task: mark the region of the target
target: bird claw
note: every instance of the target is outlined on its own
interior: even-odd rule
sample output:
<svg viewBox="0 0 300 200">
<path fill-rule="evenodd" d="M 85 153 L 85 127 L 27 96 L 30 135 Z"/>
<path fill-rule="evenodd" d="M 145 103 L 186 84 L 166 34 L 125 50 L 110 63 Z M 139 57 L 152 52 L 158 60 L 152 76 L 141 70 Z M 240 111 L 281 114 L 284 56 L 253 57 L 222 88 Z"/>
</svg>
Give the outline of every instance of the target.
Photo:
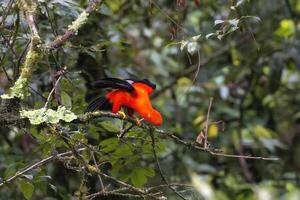
<svg viewBox="0 0 300 200">
<path fill-rule="evenodd" d="M 124 112 L 120 111 L 118 111 L 118 114 L 122 115 L 122 119 L 124 120 L 126 118 L 126 114 Z"/>
</svg>

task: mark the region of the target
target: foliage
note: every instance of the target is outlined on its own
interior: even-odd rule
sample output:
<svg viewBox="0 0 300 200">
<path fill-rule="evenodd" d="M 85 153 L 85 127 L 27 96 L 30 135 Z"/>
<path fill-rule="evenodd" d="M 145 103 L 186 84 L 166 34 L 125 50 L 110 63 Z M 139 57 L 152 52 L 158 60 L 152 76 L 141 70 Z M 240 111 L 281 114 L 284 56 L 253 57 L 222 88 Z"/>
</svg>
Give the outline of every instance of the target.
<svg viewBox="0 0 300 200">
<path fill-rule="evenodd" d="M 23 1 L 0 0 L 0 74 L 1 112 L 0 131 L 2 139 L 0 143 L 0 199 L 103 199 L 115 198 L 120 199 L 151 199 L 153 194 L 170 199 L 179 199 L 178 194 L 168 187 L 164 179 L 181 195 L 188 199 L 299 199 L 300 109 L 300 33 L 300 0 L 270 1 L 233 0 L 229 1 L 198 0 L 190 1 L 182 0 L 172 1 L 168 0 L 134 1 L 123 0 L 97 1 L 52 0 L 26 1 L 26 6 L 19 8 Z M 163 127 L 155 128 L 146 124 L 137 127 L 133 119 L 123 118 L 117 114 L 105 113 L 83 114 L 86 107 L 92 99 L 104 93 L 94 82 L 102 77 L 137 78 L 147 78 L 158 85 L 151 101 L 164 117 Z M 230 154 L 271 158 L 278 157 L 279 161 L 226 157 Z M 207 132 L 209 149 L 203 149 L 203 134 Z M 208 117 L 209 99 L 213 97 L 212 106 Z M 16 118 L 20 118 L 14 123 L 10 122 Z M 105 192 L 98 194 L 105 187 Z"/>
</svg>

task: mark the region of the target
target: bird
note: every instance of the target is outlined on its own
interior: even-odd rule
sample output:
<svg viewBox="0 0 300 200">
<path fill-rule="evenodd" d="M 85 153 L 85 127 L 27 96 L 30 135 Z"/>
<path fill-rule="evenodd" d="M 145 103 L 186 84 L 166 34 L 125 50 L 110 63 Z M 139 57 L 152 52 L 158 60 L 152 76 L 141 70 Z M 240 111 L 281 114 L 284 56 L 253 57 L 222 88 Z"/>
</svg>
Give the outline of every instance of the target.
<svg viewBox="0 0 300 200">
<path fill-rule="evenodd" d="M 138 113 L 143 119 L 145 121 L 156 126 L 160 126 L 163 122 L 163 119 L 161 113 L 153 107 L 150 100 L 150 96 L 156 88 L 156 85 L 147 79 L 121 79 L 109 77 L 101 79 L 94 83 L 102 88 L 108 88 L 113 89 L 102 96 L 98 97 L 88 105 L 85 112 L 93 112 L 97 110 L 108 110 L 114 113 L 119 113 L 126 117 L 126 114 L 120 110 L 124 108 L 129 116 L 134 116 L 134 112 Z"/>
</svg>

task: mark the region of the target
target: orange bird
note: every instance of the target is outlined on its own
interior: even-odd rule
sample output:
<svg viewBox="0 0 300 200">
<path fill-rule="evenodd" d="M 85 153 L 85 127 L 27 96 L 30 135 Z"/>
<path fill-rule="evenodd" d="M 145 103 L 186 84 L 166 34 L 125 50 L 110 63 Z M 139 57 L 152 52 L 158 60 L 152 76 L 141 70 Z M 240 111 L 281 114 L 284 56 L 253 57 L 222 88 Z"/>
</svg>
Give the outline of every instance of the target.
<svg viewBox="0 0 300 200">
<path fill-rule="evenodd" d="M 85 112 L 91 112 L 97 110 L 109 110 L 115 113 L 120 111 L 121 108 L 126 108 L 129 116 L 133 116 L 134 112 L 136 112 L 146 121 L 154 125 L 159 126 L 162 124 L 163 120 L 161 114 L 157 110 L 153 108 L 149 97 L 153 92 L 157 86 L 155 84 L 146 79 L 141 80 L 133 79 L 127 79 L 123 80 L 115 78 L 103 78 L 95 83 L 103 88 L 109 88 L 114 89 L 103 96 L 99 97 L 89 104 Z"/>
</svg>

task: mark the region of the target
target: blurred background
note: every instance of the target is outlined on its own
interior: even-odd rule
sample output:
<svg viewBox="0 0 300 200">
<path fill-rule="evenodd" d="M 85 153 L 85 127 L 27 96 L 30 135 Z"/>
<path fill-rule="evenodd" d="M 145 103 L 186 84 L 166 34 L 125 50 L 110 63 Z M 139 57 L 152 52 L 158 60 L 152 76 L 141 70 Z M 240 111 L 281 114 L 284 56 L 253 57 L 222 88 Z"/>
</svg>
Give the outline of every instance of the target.
<svg viewBox="0 0 300 200">
<path fill-rule="evenodd" d="M 163 172 L 170 183 L 187 184 L 177 189 L 188 199 L 241 199 L 256 199 L 263 200 L 284 199 L 293 200 L 300 199 L 300 163 L 299 159 L 300 145 L 300 0 L 230 0 L 154 0 L 144 1 L 122 0 L 111 0 L 105 2 L 89 16 L 87 23 L 62 47 L 52 51 L 39 61 L 29 86 L 30 96 L 19 103 L 20 108 L 37 109 L 43 107 L 60 71 L 65 67 L 66 71 L 49 106 L 54 109 L 59 105 L 63 105 L 78 115 L 83 113 L 89 101 L 106 92 L 93 83 L 103 77 L 132 78 L 146 78 L 156 83 L 157 87 L 152 97 L 153 105 L 163 114 L 164 122 L 160 129 L 171 132 L 185 141 L 195 141 L 199 133 L 205 129 L 209 100 L 213 97 L 208 134 L 208 140 L 211 148 L 218 149 L 227 154 L 278 157 L 279 161 L 254 160 L 216 156 L 187 147 L 163 135 L 155 134 L 157 149 Z M 148 187 L 162 184 L 151 150 L 150 136 L 146 131 L 134 127 L 121 142 L 116 135 L 124 124 L 121 120 L 100 119 L 84 124 L 62 124 L 76 133 L 75 142 L 88 134 L 99 149 L 97 159 L 105 164 L 100 166 L 105 173 L 138 187 Z M 76 164 L 53 161 L 0 189 L 0 199 L 74 199 L 97 192 L 100 184 L 96 178 L 74 168 Z M 69 148 L 63 139 L 53 135 L 47 126 L 22 125 L 1 123 L 0 156 L 0 176 L 3 181 L 19 170 L 56 152 L 64 152 Z M 0 5 L 0 93 L 5 93 L 18 77 L 27 49 L 30 33 L 26 21 L 15 0 L 1 0 Z M 37 0 L 36 24 L 43 43 L 47 44 L 65 32 L 68 27 L 88 5 L 88 1 L 62 0 Z M 165 187 L 162 191 L 168 199 L 181 199 Z M 115 197 L 96 197 L 102 199 L 126 199 Z M 105 185 L 112 184 L 106 180 Z"/>
</svg>

